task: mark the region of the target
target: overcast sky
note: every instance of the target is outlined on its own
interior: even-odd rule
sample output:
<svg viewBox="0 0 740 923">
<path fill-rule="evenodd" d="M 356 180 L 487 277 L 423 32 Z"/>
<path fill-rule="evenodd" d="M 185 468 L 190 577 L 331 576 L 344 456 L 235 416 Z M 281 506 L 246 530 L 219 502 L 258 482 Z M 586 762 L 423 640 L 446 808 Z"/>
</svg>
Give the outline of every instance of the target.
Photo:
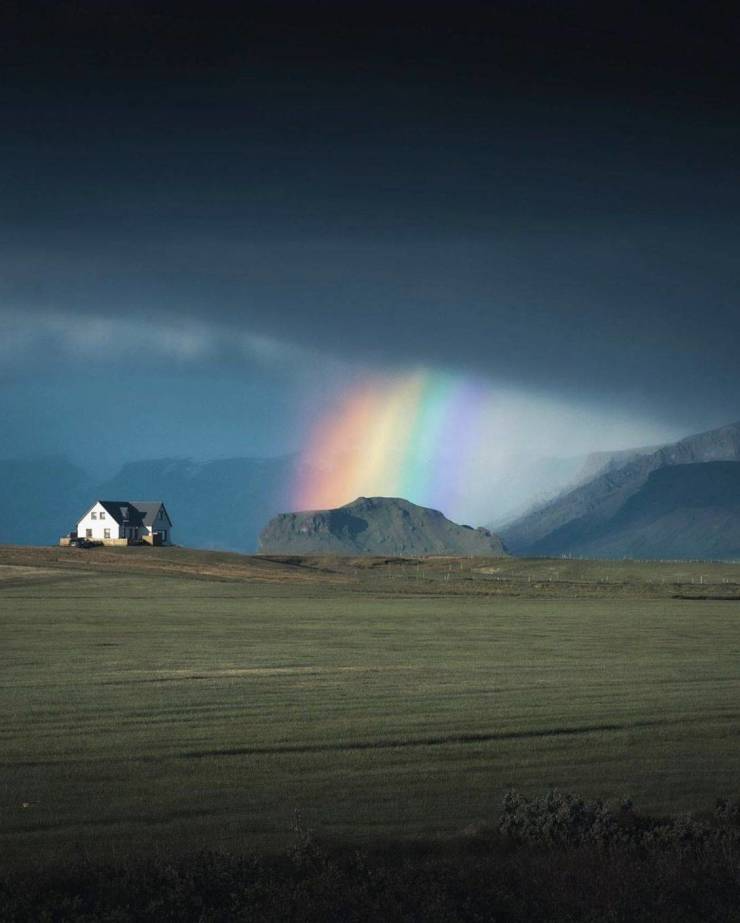
<svg viewBox="0 0 740 923">
<path fill-rule="evenodd" d="M 3 4 L 0 58 L 0 241 L 0 456 L 58 452 L 79 458 L 92 430 L 105 460 L 166 455 L 276 454 L 299 449 L 309 423 L 359 374 L 424 365 L 482 377 L 519 399 L 559 401 L 603 425 L 553 434 L 551 451 L 572 452 L 673 437 L 740 418 L 740 218 L 737 24 L 705 4 L 650 5 L 552 2 L 462 3 L 240 3 L 73 2 Z"/>
</svg>

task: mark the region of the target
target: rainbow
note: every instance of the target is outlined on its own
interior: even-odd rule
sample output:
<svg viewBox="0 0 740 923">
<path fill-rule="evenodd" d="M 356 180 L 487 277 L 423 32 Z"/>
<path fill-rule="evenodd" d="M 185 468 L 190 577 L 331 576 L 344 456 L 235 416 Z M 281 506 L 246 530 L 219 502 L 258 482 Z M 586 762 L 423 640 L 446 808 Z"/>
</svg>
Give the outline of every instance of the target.
<svg viewBox="0 0 740 923">
<path fill-rule="evenodd" d="M 449 515 L 470 505 L 465 499 L 474 489 L 497 400 L 489 387 L 471 377 L 424 369 L 393 377 L 370 377 L 354 385 L 322 416 L 311 431 L 302 456 L 293 499 L 293 509 L 319 509 L 340 506 L 360 496 L 396 496 L 439 509 Z"/>
</svg>

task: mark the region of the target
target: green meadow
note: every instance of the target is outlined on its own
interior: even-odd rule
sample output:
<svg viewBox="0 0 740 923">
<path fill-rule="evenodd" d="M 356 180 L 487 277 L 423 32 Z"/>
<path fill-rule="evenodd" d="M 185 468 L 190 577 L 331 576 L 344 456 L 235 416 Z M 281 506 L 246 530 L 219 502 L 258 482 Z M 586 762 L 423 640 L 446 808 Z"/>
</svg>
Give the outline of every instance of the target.
<svg viewBox="0 0 740 923">
<path fill-rule="evenodd" d="M 537 795 L 551 787 L 607 799 L 632 798 L 643 812 L 672 814 L 711 809 L 717 796 L 736 796 L 740 770 L 740 601 L 735 594 L 738 565 L 688 567 L 684 588 L 667 596 L 679 565 L 656 566 L 631 595 L 615 588 L 627 566 L 536 562 L 504 563 L 493 573 L 478 562 L 383 563 L 375 575 L 367 563 L 240 559 L 232 555 L 91 553 L 9 550 L 0 560 L 0 849 L 11 865 L 89 856 L 112 858 L 164 850 L 285 848 L 298 811 L 304 824 L 335 840 L 364 844 L 391 839 L 446 838 L 495 819 L 507 788 Z M 554 594 L 547 568 L 581 567 L 574 584 Z M 716 593 L 708 593 L 706 572 L 714 573 Z"/>
</svg>

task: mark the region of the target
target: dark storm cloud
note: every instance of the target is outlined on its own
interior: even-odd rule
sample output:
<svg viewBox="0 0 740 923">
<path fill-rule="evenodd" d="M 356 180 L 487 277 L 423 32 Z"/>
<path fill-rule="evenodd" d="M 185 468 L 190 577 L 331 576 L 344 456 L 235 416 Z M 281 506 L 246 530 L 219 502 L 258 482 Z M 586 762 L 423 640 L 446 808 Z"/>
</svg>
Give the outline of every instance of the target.
<svg viewBox="0 0 740 923">
<path fill-rule="evenodd" d="M 17 16 L 6 42 L 2 96 L 6 127 L 2 161 L 2 303 L 15 310 L 201 319 L 317 348 L 350 360 L 383 362 L 424 361 L 478 369 L 506 382 L 635 405 L 693 424 L 739 416 L 740 365 L 737 361 L 740 214 L 735 39 L 732 23 L 712 20 L 695 5 L 673 6 L 670 17 L 628 5 L 614 7 L 561 3 L 409 4 L 274 4 L 250 17 L 241 4 L 217 3 L 207 9 L 181 4 L 42 4 Z"/>
</svg>

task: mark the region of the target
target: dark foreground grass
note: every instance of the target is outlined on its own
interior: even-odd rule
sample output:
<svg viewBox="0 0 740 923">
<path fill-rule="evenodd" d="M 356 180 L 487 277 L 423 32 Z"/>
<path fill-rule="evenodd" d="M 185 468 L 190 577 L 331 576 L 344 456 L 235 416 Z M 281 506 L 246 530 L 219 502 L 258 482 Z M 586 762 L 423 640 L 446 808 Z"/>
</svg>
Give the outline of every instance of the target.
<svg viewBox="0 0 740 923">
<path fill-rule="evenodd" d="M 535 803 L 509 798 L 507 831 L 482 831 L 444 843 L 388 844 L 373 851 L 341 848 L 317 842 L 305 829 L 298 828 L 292 846 L 279 857 L 238 856 L 210 851 L 175 859 L 78 864 L 32 876 L 17 873 L 0 880 L 0 917 L 7 923 L 83 921 L 202 921 L 478 921 L 537 923 L 548 920 L 677 923 L 692 921 L 726 923 L 739 919 L 738 830 L 726 825 L 652 821 L 628 811 L 608 811 L 601 805 L 551 795 Z M 522 838 L 511 830 L 526 815 Z"/>
<path fill-rule="evenodd" d="M 203 849 L 235 854 L 279 855 L 289 843 L 296 809 L 321 836 L 367 850 L 377 843 L 448 842 L 469 826 L 490 823 L 507 787 L 534 793 L 552 785 L 594 797 L 632 796 L 647 812 L 709 811 L 717 796 L 736 797 L 740 766 L 737 730 L 740 707 L 740 620 L 736 601 L 596 598 L 516 598 L 503 595 L 445 595 L 445 564 L 433 594 L 391 594 L 389 585 L 417 587 L 417 579 L 387 578 L 381 595 L 373 595 L 371 578 L 364 574 L 361 593 L 332 574 L 285 579 L 268 563 L 269 578 L 124 572 L 117 566 L 104 573 L 80 555 L 88 572 L 57 574 L 51 557 L 41 575 L 19 563 L 0 595 L 0 846 L 4 868 L 23 871 L 65 862 L 112 862 L 118 870 L 133 858 L 166 855 L 169 863 Z"/>
<path fill-rule="evenodd" d="M 522 850 L 504 855 L 406 856 L 401 852 L 369 857 L 360 853 L 331 857 L 309 866 L 207 853 L 189 860 L 122 867 L 81 868 L 68 877 L 8 883 L 0 894 L 0 910 L 6 923 L 157 921 L 163 923 L 256 921 L 492 921 L 531 923 L 550 921 L 578 921 L 622 923 L 731 923 L 737 921 L 740 892 L 736 876 L 722 856 L 669 857 L 595 853 L 581 849 L 562 853 Z"/>
</svg>

